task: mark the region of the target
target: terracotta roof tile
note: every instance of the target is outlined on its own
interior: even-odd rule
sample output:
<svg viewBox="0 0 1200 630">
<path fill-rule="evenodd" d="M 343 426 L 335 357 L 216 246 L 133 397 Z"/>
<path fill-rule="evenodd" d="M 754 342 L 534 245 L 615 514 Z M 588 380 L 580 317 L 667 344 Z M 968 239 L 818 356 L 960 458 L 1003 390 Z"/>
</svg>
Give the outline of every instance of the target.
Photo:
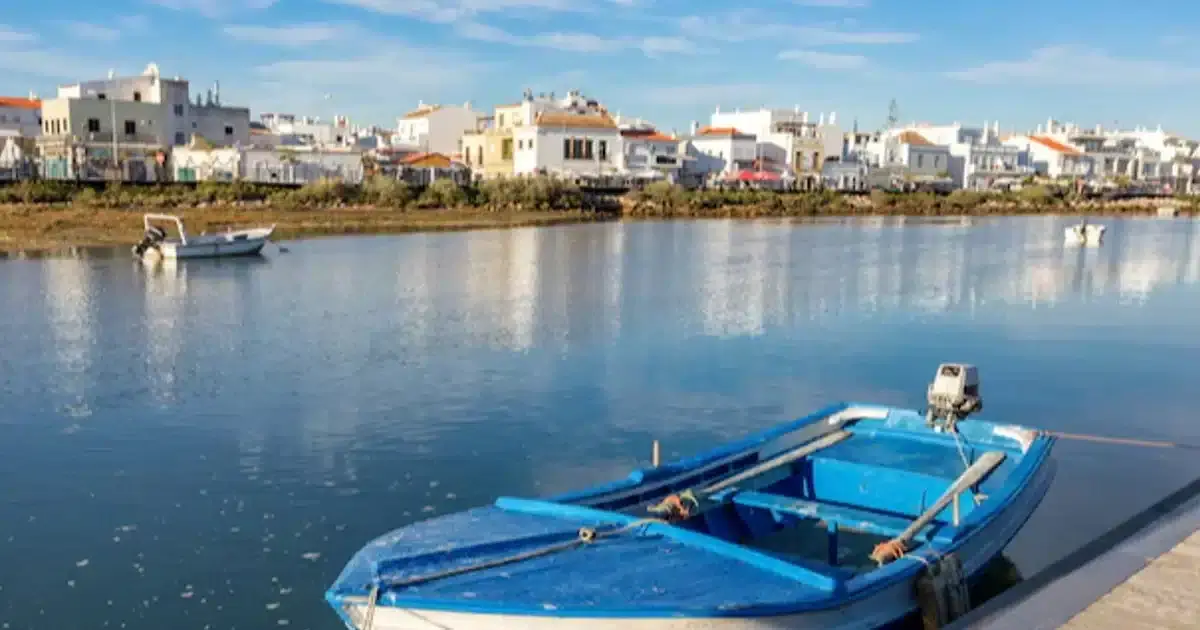
<svg viewBox="0 0 1200 630">
<path fill-rule="evenodd" d="M 1070 146 L 1066 145 L 1046 136 L 1029 136 L 1030 140 L 1054 151 L 1068 155 L 1082 155 L 1080 151 Z"/>
<path fill-rule="evenodd" d="M 417 153 L 400 158 L 400 163 L 404 165 L 419 168 L 449 168 L 451 165 L 451 159 L 443 154 L 437 153 Z"/>
<path fill-rule="evenodd" d="M 24 109 L 37 110 L 41 109 L 42 101 L 37 99 L 33 99 L 16 97 L 10 97 L 0 96 L 0 107 L 6 107 Z"/>
<path fill-rule="evenodd" d="M 402 116 L 403 119 L 417 119 L 422 118 L 442 108 L 440 105 L 433 105 L 431 106 L 425 106 L 409 112 Z"/>
<path fill-rule="evenodd" d="M 913 131 L 907 131 L 900 133 L 897 137 L 898 141 L 905 144 L 923 146 L 933 146 L 933 143 L 931 142 L 920 133 Z"/>
<path fill-rule="evenodd" d="M 747 135 L 732 127 L 713 127 L 707 126 L 698 130 L 696 135 L 701 136 L 728 136 L 732 137 L 737 136 L 743 136 Z"/>
<path fill-rule="evenodd" d="M 550 127 L 609 129 L 617 129 L 616 125 L 611 118 L 606 115 L 578 114 L 559 112 L 543 112 L 537 116 L 533 126 Z"/>
<path fill-rule="evenodd" d="M 656 130 L 626 130 L 621 132 L 622 136 L 628 138 L 656 142 L 678 142 L 678 139 L 661 133 Z"/>
</svg>

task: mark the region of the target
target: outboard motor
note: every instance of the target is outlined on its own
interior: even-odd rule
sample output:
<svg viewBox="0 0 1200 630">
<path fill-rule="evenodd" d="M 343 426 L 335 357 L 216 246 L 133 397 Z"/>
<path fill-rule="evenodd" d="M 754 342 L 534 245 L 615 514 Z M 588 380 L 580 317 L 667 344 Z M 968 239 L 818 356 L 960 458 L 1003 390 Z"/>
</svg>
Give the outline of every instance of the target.
<svg viewBox="0 0 1200 630">
<path fill-rule="evenodd" d="M 941 364 L 934 379 L 928 388 L 927 399 L 926 421 L 929 426 L 939 431 L 955 432 L 957 422 L 982 409 L 983 405 L 980 394 L 978 370 L 975 366 L 963 364 Z"/>
<path fill-rule="evenodd" d="M 145 231 L 143 240 L 134 247 L 133 252 L 136 256 L 141 257 L 150 247 L 156 247 L 158 243 L 164 240 L 166 236 L 166 232 L 162 228 L 155 226 L 150 226 Z"/>
</svg>

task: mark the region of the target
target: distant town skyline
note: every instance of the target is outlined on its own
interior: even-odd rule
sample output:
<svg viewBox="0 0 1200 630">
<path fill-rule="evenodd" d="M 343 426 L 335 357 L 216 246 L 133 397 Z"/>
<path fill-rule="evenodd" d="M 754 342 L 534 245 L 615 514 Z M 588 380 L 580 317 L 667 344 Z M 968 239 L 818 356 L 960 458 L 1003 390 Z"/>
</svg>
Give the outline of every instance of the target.
<svg viewBox="0 0 1200 630">
<path fill-rule="evenodd" d="M 0 20 L 0 95 L 52 97 L 56 85 L 105 76 L 111 68 L 121 75 L 139 74 L 148 62 L 158 63 L 164 75 L 188 77 L 198 92 L 220 80 L 225 103 L 250 106 L 254 114 L 280 110 L 301 115 L 348 115 L 357 123 L 388 126 L 419 102 L 470 103 L 480 111 L 518 100 L 526 87 L 538 92 L 581 90 L 624 115 L 644 118 L 667 130 L 686 131 L 690 120 L 706 121 L 714 108 L 797 107 L 814 113 L 836 111 L 844 128 L 877 129 L 885 123 L 891 98 L 898 102 L 900 120 L 976 125 L 998 120 L 1003 130 L 1031 128 L 1051 117 L 1084 125 L 1156 126 L 1188 136 L 1200 136 L 1200 124 L 1190 111 L 1200 67 L 1200 53 L 1185 28 L 1200 11 L 1186 4 L 1129 19 L 1129 4 L 1104 0 L 1076 6 L 1018 0 L 1000 5 L 920 6 L 885 0 L 752 0 L 735 9 L 714 2 L 671 0 L 117 0 L 99 5 L 67 0 L 66 20 L 48 18 L 36 5 L 13 5 Z"/>
</svg>

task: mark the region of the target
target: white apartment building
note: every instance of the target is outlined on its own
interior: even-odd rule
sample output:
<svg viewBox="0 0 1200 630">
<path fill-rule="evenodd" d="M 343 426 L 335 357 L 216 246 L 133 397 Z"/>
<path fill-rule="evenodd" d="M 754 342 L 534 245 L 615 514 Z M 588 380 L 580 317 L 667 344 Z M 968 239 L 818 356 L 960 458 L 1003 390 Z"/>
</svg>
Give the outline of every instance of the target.
<svg viewBox="0 0 1200 630">
<path fill-rule="evenodd" d="M 531 124 L 518 126 L 513 129 L 513 173 L 517 175 L 547 174 L 580 179 L 591 179 L 612 176 L 618 174 L 617 161 L 621 135 L 617 126 L 607 114 L 549 111 L 538 114 Z"/>
<path fill-rule="evenodd" d="M 1012 183 L 1034 173 L 1028 153 L 1017 146 L 1001 142 L 998 121 L 985 121 L 981 127 L 967 127 L 957 122 L 947 125 L 911 125 L 897 129 L 900 133 L 912 131 L 933 144 L 947 147 L 950 155 L 949 166 L 945 170 L 952 180 L 956 188 L 979 190 Z"/>
<path fill-rule="evenodd" d="M 279 137 L 273 142 L 278 145 L 289 146 L 343 147 L 355 144 L 356 128 L 351 126 L 349 119 L 344 116 L 334 116 L 333 121 L 323 121 L 319 117 L 297 116 L 293 114 L 272 112 L 260 114 L 260 122 L 270 134 Z"/>
<path fill-rule="evenodd" d="M 843 152 L 843 133 L 837 122 L 836 112 L 818 114 L 817 120 L 810 120 L 809 113 L 796 106 L 792 110 L 763 108 L 755 110 L 723 112 L 718 108 L 710 120 L 710 128 L 731 128 L 755 137 L 758 145 L 758 157 L 768 164 L 774 164 L 790 169 L 799 177 L 819 180 L 825 160 L 840 160 Z"/>
<path fill-rule="evenodd" d="M 741 170 L 753 168 L 758 157 L 758 148 L 755 136 L 732 127 L 708 127 L 698 128 L 693 122 L 693 133 L 687 140 L 687 155 L 689 159 L 684 167 L 685 176 L 703 181 L 732 175 Z"/>
<path fill-rule="evenodd" d="M 461 106 L 445 105 L 433 105 L 420 102 L 416 109 L 399 118 L 392 139 L 392 147 L 415 151 L 439 153 L 445 155 L 454 155 L 462 152 L 462 137 L 464 133 L 476 131 L 483 115 L 472 110 L 469 102 Z"/>
<path fill-rule="evenodd" d="M 178 77 L 168 79 L 161 77 L 156 64 L 149 64 L 142 75 L 131 77 L 118 77 L 112 74 L 107 79 L 88 81 L 59 87 L 56 98 L 43 101 L 40 145 L 43 157 L 43 175 L 50 178 L 76 178 L 89 179 L 118 177 L 138 181 L 156 181 L 164 179 L 167 152 L 171 146 L 182 146 L 197 134 L 218 147 L 245 144 L 249 137 L 249 112 L 247 108 L 222 106 L 218 86 L 193 102 L 189 101 L 189 82 Z"/>
<path fill-rule="evenodd" d="M 685 159 L 684 153 L 681 149 L 681 139 L 666 135 L 649 126 L 638 126 L 620 130 L 620 140 L 619 149 L 616 153 L 616 165 L 617 170 L 634 179 L 662 179 L 673 182 L 678 181 Z"/>
<path fill-rule="evenodd" d="M 1031 134 L 1033 135 L 1015 135 L 1003 140 L 1005 144 L 1019 148 L 1029 153 L 1029 163 L 1038 174 L 1052 178 L 1085 178 L 1091 175 L 1093 162 L 1084 152 L 1077 148 L 1046 135 Z"/>
</svg>

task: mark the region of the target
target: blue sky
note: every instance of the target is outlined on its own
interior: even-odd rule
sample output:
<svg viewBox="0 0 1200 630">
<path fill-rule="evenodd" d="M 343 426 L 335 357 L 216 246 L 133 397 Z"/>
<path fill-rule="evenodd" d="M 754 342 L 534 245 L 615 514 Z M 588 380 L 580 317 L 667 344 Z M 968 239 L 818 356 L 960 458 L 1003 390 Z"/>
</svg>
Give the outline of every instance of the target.
<svg viewBox="0 0 1200 630">
<path fill-rule="evenodd" d="M 219 79 L 225 103 L 249 105 L 256 113 L 275 110 L 314 115 L 348 114 L 358 122 L 387 124 L 419 102 L 471 102 L 482 108 L 518 100 L 525 86 L 537 92 L 581 89 L 623 114 L 647 118 L 665 129 L 685 129 L 690 120 L 704 121 L 715 107 L 798 106 L 811 112 L 836 111 L 847 127 L 856 117 L 865 130 L 883 123 L 890 99 L 896 98 L 902 119 L 935 122 L 1000 120 L 1003 129 L 1029 127 L 1051 116 L 1084 124 L 1158 125 L 1183 134 L 1200 135 L 1200 122 L 1191 105 L 1200 94 L 1200 37 L 1186 26 L 1200 20 L 1200 4 L 1150 1 L 1133 13 L 1130 3 L 1102 0 L 1080 3 L 1015 0 L 999 3 L 901 2 L 897 0 L 751 0 L 742 4 L 697 0 L 107 0 L 103 2 L 64 0 L 53 12 L 35 3 L 11 3 L 0 17 L 0 94 L 50 96 L 56 84 L 103 76 L 110 67 L 122 74 L 138 73 L 152 60 L 168 75 L 184 75 L 199 92 Z"/>
</svg>

